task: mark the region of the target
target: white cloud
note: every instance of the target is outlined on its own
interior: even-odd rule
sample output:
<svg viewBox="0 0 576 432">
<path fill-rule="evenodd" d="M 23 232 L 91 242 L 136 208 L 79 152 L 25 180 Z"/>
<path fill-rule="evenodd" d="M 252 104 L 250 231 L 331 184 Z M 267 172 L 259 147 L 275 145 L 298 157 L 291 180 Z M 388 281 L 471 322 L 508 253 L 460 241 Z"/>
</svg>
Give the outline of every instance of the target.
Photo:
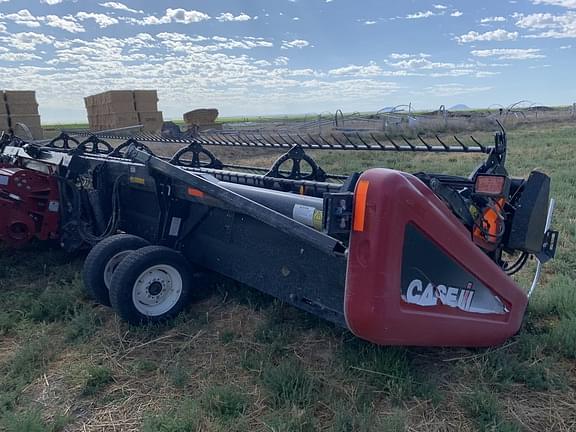
<svg viewBox="0 0 576 432">
<path fill-rule="evenodd" d="M 567 49 L 571 49 L 572 47 L 572 45 L 563 45 L 565 46 L 560 46 L 559 49 L 563 50 Z"/>
<path fill-rule="evenodd" d="M 373 25 L 377 23 L 377 21 L 373 21 L 367 20 L 369 21 L 364 21 L 364 24 L 367 25 Z"/>
<path fill-rule="evenodd" d="M 175 9 L 169 8 L 165 10 L 165 15 L 159 18 L 151 15 L 147 16 L 140 20 L 134 19 L 133 18 L 127 19 L 128 22 L 143 25 L 153 25 L 168 24 L 173 22 L 177 23 L 188 24 L 209 20 L 210 16 L 202 12 L 194 10 L 187 10 L 180 8 Z"/>
<path fill-rule="evenodd" d="M 119 10 L 121 10 L 134 13 L 144 13 L 142 12 L 144 11 L 140 10 L 133 9 L 122 3 L 118 2 L 107 2 L 103 3 L 98 4 L 103 7 L 108 8 Z"/>
<path fill-rule="evenodd" d="M 389 58 L 393 60 L 397 60 L 408 59 L 414 57 L 426 58 L 431 57 L 431 55 L 423 53 L 416 54 L 398 53 L 393 53 L 389 55 Z"/>
<path fill-rule="evenodd" d="M 392 59 L 406 59 L 411 57 L 411 55 L 410 54 L 398 53 L 393 53 L 388 56 Z"/>
<path fill-rule="evenodd" d="M 471 54 L 476 57 L 496 57 L 499 59 L 522 60 L 543 58 L 546 56 L 542 54 L 540 49 L 531 48 L 529 49 L 498 49 L 476 50 L 471 51 Z"/>
<path fill-rule="evenodd" d="M 533 3 L 537 5 L 540 4 L 559 6 L 567 8 L 576 9 L 576 0 L 533 0 Z"/>
<path fill-rule="evenodd" d="M 15 13 L 7 14 L 0 13 L 0 18 L 10 20 L 17 24 L 22 25 L 33 28 L 40 27 L 40 23 L 37 17 L 31 14 L 28 9 L 23 9 Z"/>
<path fill-rule="evenodd" d="M 576 12 L 569 11 L 561 15 L 555 15 L 548 13 L 538 13 L 526 15 L 522 14 L 516 14 L 513 16 L 517 19 L 516 26 L 535 32 L 525 37 L 540 38 L 576 38 Z"/>
<path fill-rule="evenodd" d="M 348 65 L 350 66 L 333 69 L 328 71 L 328 75 L 339 76 L 344 76 L 348 75 L 365 77 L 378 76 L 383 74 L 383 70 L 379 66 L 375 64 L 371 64 L 367 66 Z"/>
<path fill-rule="evenodd" d="M 328 71 L 328 76 L 341 77 L 345 77 L 345 76 L 361 78 L 390 77 L 398 77 L 413 76 L 418 74 L 402 70 L 394 70 L 396 71 L 385 70 L 373 62 L 371 62 L 367 65 L 351 65 L 339 68 L 332 69 Z"/>
<path fill-rule="evenodd" d="M 278 66 L 284 66 L 288 65 L 289 61 L 289 58 L 285 56 L 281 56 L 274 59 L 274 64 Z"/>
<path fill-rule="evenodd" d="M 41 3 L 44 3 L 50 5 L 55 5 L 63 2 L 63 0 L 41 0 Z"/>
<path fill-rule="evenodd" d="M 85 12 L 77 12 L 76 16 L 80 21 L 84 21 L 89 19 L 93 19 L 100 28 L 105 28 L 112 25 L 119 23 L 118 19 L 109 16 L 105 14 L 102 14 L 90 12 L 91 13 Z"/>
<path fill-rule="evenodd" d="M 436 4 L 432 6 L 436 9 L 442 10 L 447 9 L 447 6 L 440 4 Z"/>
<path fill-rule="evenodd" d="M 166 10 L 166 17 L 170 20 L 178 23 L 182 23 L 186 24 L 195 23 L 210 19 L 210 16 L 202 12 L 194 10 L 190 10 L 190 11 L 179 8 L 177 9 L 170 9 L 170 8 Z"/>
<path fill-rule="evenodd" d="M 391 67 L 398 70 L 401 74 L 388 75 L 389 76 L 426 76 L 434 78 L 443 77 L 458 77 L 465 76 L 481 78 L 498 74 L 498 72 L 489 71 L 484 69 L 495 65 L 489 65 L 483 64 L 477 61 L 464 63 L 435 61 L 431 60 L 431 55 L 423 53 L 416 54 L 398 53 L 392 53 L 385 62 Z M 384 71 L 385 76 L 387 71 Z"/>
<path fill-rule="evenodd" d="M 311 44 L 308 41 L 304 40 L 296 39 L 298 40 L 286 41 L 282 41 L 281 49 L 298 48 L 302 48 L 307 47 Z"/>
<path fill-rule="evenodd" d="M 230 38 L 219 36 L 215 36 L 209 38 L 199 35 L 192 36 L 180 33 L 174 33 L 164 32 L 158 34 L 157 37 L 168 50 L 177 53 L 204 52 L 214 52 L 222 50 L 237 49 L 249 50 L 257 48 L 269 48 L 274 46 L 273 43 L 263 38 L 253 37 L 249 36 L 241 38 Z M 198 42 L 207 42 L 205 45 Z"/>
<path fill-rule="evenodd" d="M 447 69 L 459 69 L 461 70 L 474 68 L 476 65 L 472 63 L 463 63 L 441 62 L 435 62 L 429 59 L 431 56 L 423 53 L 417 54 L 398 54 L 394 53 L 388 57 L 392 60 L 400 60 L 396 62 L 390 61 L 385 61 L 389 66 L 400 69 L 409 70 L 424 70 Z"/>
<path fill-rule="evenodd" d="M 45 25 L 56 28 L 72 33 L 76 33 L 85 32 L 84 27 L 78 23 L 74 17 L 70 15 L 62 16 L 50 15 L 41 18 L 45 23 Z"/>
<path fill-rule="evenodd" d="M 406 15 L 406 19 L 417 19 L 428 18 L 437 15 L 437 14 L 429 10 L 428 11 L 422 12 L 422 11 L 411 14 Z"/>
<path fill-rule="evenodd" d="M 6 31 L 7 30 L 6 26 L 2 23 L 0 23 L 0 33 L 2 33 Z"/>
<path fill-rule="evenodd" d="M 223 22 L 237 22 L 248 21 L 252 19 L 250 16 L 242 12 L 239 15 L 235 16 L 231 13 L 223 13 L 216 17 L 216 20 Z"/>
<path fill-rule="evenodd" d="M 507 41 L 516 40 L 518 37 L 518 32 L 509 32 L 505 30 L 501 29 L 496 30 L 483 33 L 479 33 L 475 31 L 470 31 L 469 33 L 459 36 L 455 38 L 460 44 L 469 43 L 480 41 Z"/>
<path fill-rule="evenodd" d="M 197 42 L 209 40 L 209 38 L 202 36 L 192 36 L 180 33 L 166 32 L 161 32 L 156 35 L 157 38 L 163 40 L 180 41 L 184 41 Z"/>
<path fill-rule="evenodd" d="M 29 32 L 23 32 L 19 33 L 15 33 L 4 36 L 0 36 L 0 42 L 2 45 L 9 46 L 14 49 L 25 51 L 34 51 L 37 45 L 45 45 L 53 43 L 55 39 L 51 36 L 45 35 L 41 33 Z"/>
<path fill-rule="evenodd" d="M 52 27 L 58 28 L 73 33 L 83 32 L 86 30 L 77 21 L 75 17 L 70 15 L 60 16 L 55 15 L 37 16 L 32 15 L 29 10 L 24 9 L 17 12 L 18 13 L 4 14 L 0 13 L 0 18 L 10 20 L 17 24 L 33 28 L 38 28 L 43 24 Z"/>
<path fill-rule="evenodd" d="M 481 23 L 500 22 L 505 22 L 506 20 L 506 18 L 501 16 L 495 16 L 491 17 L 486 17 L 481 19 L 480 21 Z"/>
<path fill-rule="evenodd" d="M 0 54 L 0 61 L 16 62 L 23 61 L 28 61 L 32 60 L 41 59 L 42 58 L 38 56 L 30 53 L 3 53 L 5 54 Z"/>
<path fill-rule="evenodd" d="M 461 11 L 457 10 L 455 11 L 454 11 L 449 15 L 452 17 L 459 17 L 463 15 L 463 13 Z"/>
</svg>

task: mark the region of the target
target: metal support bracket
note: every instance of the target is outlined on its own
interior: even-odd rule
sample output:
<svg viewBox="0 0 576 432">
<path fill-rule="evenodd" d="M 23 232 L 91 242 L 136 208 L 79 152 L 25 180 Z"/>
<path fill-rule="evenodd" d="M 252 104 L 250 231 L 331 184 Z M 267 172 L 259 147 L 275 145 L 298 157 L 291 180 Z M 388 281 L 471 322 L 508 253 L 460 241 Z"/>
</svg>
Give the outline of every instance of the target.
<svg viewBox="0 0 576 432">
<path fill-rule="evenodd" d="M 186 147 L 179 150 L 172 158 L 169 162 L 174 165 L 195 168 L 205 168 L 222 169 L 224 165 L 220 160 L 218 160 L 214 154 L 207 150 L 198 142 L 194 142 Z M 190 159 L 182 157 L 191 154 L 192 158 Z M 208 159 L 208 161 L 202 160 L 202 156 Z"/>
<path fill-rule="evenodd" d="M 275 161 L 271 169 L 265 176 L 269 177 L 285 179 L 304 180 L 320 181 L 321 182 L 326 180 L 326 174 L 310 156 L 306 154 L 301 145 L 295 144 L 290 150 Z M 305 174 L 302 171 L 302 162 L 310 167 L 310 172 Z M 282 166 L 290 162 L 293 164 L 289 170 L 282 170 Z"/>
</svg>

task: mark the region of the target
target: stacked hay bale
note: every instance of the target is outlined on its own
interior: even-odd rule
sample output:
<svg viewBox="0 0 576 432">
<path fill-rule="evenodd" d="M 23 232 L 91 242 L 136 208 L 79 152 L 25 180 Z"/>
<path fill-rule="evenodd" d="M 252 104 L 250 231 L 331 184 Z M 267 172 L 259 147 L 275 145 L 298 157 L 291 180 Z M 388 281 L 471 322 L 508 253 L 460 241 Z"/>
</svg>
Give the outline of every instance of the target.
<svg viewBox="0 0 576 432">
<path fill-rule="evenodd" d="M 4 91 L 0 91 L 0 133 L 3 132 L 8 132 L 10 128 L 9 122 L 9 118 L 5 101 Z"/>
<path fill-rule="evenodd" d="M 133 91 L 109 91 L 84 98 L 88 116 L 89 125 L 91 130 L 105 130 L 137 125 L 138 123 L 138 117 L 134 106 Z"/>
<path fill-rule="evenodd" d="M 156 90 L 134 90 L 134 99 L 135 107 L 139 117 L 139 121 L 145 131 L 151 131 L 156 132 L 161 130 L 163 123 L 163 116 L 161 111 L 158 111 L 158 98 Z"/>
<path fill-rule="evenodd" d="M 186 125 L 189 128 L 197 126 L 202 130 L 209 129 L 217 129 L 220 125 L 216 124 L 216 120 L 220 112 L 216 109 L 197 109 L 183 114 L 183 118 Z"/>
<path fill-rule="evenodd" d="M 158 99 L 156 90 L 114 90 L 90 96 L 84 98 L 88 116 L 89 125 L 91 130 L 101 130 L 114 129 L 142 124 L 145 131 L 150 131 L 155 132 L 160 130 L 163 122 L 162 113 L 158 111 L 157 106 Z"/>
<path fill-rule="evenodd" d="M 7 91 L 0 91 L 0 131 L 8 131 L 12 130 L 17 133 L 22 131 L 18 129 L 17 124 L 24 124 L 30 130 L 33 139 L 43 139 L 43 131 L 41 125 L 40 116 L 38 110 L 38 105 L 34 91 Z"/>
</svg>

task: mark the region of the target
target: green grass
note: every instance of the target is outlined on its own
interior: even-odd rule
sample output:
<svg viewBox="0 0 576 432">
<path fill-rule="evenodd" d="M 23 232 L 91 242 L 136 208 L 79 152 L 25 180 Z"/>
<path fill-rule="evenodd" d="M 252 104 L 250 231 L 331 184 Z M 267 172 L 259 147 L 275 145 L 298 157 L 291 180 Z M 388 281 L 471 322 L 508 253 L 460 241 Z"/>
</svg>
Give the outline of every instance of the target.
<svg viewBox="0 0 576 432">
<path fill-rule="evenodd" d="M 295 406 L 300 408 L 304 408 L 309 405 L 319 390 L 317 382 L 314 379 L 306 370 L 303 365 L 293 360 L 283 360 L 279 365 L 267 365 L 262 375 L 262 380 L 263 386 L 268 390 L 273 405 L 278 407 L 287 406 Z"/>
<path fill-rule="evenodd" d="M 177 402 L 173 401 L 169 404 L 164 413 L 150 414 L 145 417 L 142 430 L 144 432 L 186 432 L 198 430 L 201 420 L 201 416 L 200 409 L 196 401 L 188 399 Z"/>
<path fill-rule="evenodd" d="M 507 432 L 520 432 L 521 428 L 518 424 L 504 419 L 502 417 L 500 404 L 494 395 L 485 391 L 477 391 L 465 397 L 462 402 L 464 408 L 469 416 L 474 422 L 479 430 L 488 432 L 492 431 Z"/>
<path fill-rule="evenodd" d="M 202 402 L 203 407 L 209 414 L 218 419 L 225 422 L 229 422 L 236 419 L 244 414 L 247 410 L 249 406 L 249 401 L 247 396 L 238 389 L 228 386 L 216 386 L 211 388 L 203 395 Z"/>
<path fill-rule="evenodd" d="M 576 378 L 573 365 L 576 353 L 576 177 L 573 173 L 576 126 L 547 128 L 528 127 L 510 131 L 507 167 L 513 175 L 524 177 L 536 167 L 552 175 L 552 195 L 558 199 L 554 226 L 561 231 L 557 258 L 546 265 L 541 285 L 531 300 L 521 333 L 502 346 L 489 349 L 460 349 L 375 347 L 337 328 L 252 290 L 230 282 L 217 283 L 215 294 L 202 297 L 188 312 L 169 323 L 136 328 L 120 323 L 108 308 L 96 306 L 83 295 L 79 274 L 83 256 L 71 256 L 38 242 L 18 251 L 0 248 L 0 431 L 38 431 L 83 430 L 82 424 L 129 424 L 134 430 L 170 432 L 189 431 L 391 431 L 418 430 L 506 431 L 533 430 L 571 430 L 576 420 Z M 327 172 L 345 173 L 380 166 L 413 172 L 423 170 L 467 175 L 481 159 L 472 155 L 429 155 L 419 154 L 311 152 Z M 519 275 L 518 282 L 526 287 L 531 276 Z M 488 143 L 489 133 L 481 138 Z"/>
<path fill-rule="evenodd" d="M 114 381 L 112 369 L 104 366 L 91 366 L 87 371 L 87 376 L 82 393 L 85 396 L 89 396 L 94 395 L 104 389 L 108 385 Z"/>
<path fill-rule="evenodd" d="M 3 419 L 0 425 L 6 432 L 62 432 L 66 426 L 70 421 L 69 417 L 61 415 L 57 415 L 54 419 L 48 420 L 44 420 L 40 412 L 36 410 L 35 410 L 16 413 L 11 413 Z"/>
</svg>

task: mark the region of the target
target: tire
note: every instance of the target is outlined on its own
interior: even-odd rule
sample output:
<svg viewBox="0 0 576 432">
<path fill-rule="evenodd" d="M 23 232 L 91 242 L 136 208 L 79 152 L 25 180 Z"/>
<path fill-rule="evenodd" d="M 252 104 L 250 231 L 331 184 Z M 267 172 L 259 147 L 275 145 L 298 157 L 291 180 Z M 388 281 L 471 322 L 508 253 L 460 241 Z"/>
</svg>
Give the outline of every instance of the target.
<svg viewBox="0 0 576 432">
<path fill-rule="evenodd" d="M 83 268 L 83 280 L 85 289 L 89 296 L 99 303 L 106 306 L 110 306 L 109 289 L 113 273 L 119 264 L 129 253 L 133 251 L 149 245 L 148 241 L 140 237 L 128 234 L 119 234 L 107 238 L 96 244 L 91 250 L 86 258 Z"/>
<path fill-rule="evenodd" d="M 159 246 L 148 246 L 131 253 L 119 264 L 112 277 L 110 292 L 110 299 L 113 308 L 122 319 L 130 324 L 139 325 L 151 322 L 165 321 L 177 315 L 190 303 L 192 294 L 192 273 L 190 264 L 183 255 L 170 248 Z"/>
</svg>

